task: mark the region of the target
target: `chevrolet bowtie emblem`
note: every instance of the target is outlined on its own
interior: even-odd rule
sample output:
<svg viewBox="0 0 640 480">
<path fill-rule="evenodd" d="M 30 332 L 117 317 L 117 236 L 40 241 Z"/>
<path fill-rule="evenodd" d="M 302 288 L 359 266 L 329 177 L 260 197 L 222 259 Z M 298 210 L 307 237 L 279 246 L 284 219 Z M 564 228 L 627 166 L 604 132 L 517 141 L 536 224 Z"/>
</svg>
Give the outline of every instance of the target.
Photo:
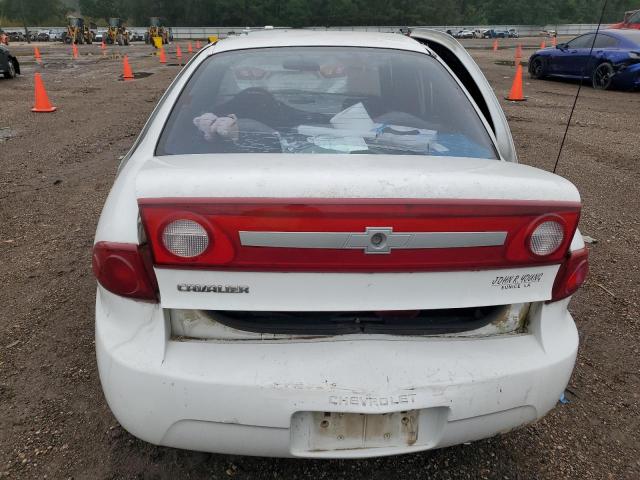
<svg viewBox="0 0 640 480">
<path fill-rule="evenodd" d="M 408 242 L 412 235 L 411 233 L 393 233 L 392 227 L 367 227 L 365 233 L 352 233 L 349 238 L 344 248 L 364 248 L 365 253 L 372 254 L 379 254 L 390 253 L 392 248 L 401 248 Z"/>
</svg>

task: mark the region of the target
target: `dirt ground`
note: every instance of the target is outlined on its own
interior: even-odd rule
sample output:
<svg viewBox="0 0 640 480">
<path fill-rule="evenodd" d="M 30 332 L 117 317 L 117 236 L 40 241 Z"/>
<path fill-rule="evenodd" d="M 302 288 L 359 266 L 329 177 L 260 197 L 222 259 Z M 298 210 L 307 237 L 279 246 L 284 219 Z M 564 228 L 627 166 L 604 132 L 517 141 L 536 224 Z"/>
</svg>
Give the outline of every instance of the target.
<svg viewBox="0 0 640 480">
<path fill-rule="evenodd" d="M 592 237 L 590 279 L 570 304 L 580 332 L 580 349 L 576 368 L 566 394 L 570 403 L 560 404 L 540 422 L 502 436 L 446 449 L 396 457 L 356 461 L 317 461 L 223 456 L 156 447 L 134 438 L 119 426 L 103 399 L 95 362 L 93 314 L 96 284 L 91 272 L 91 249 L 96 222 L 115 175 L 119 157 L 129 149 L 155 103 L 181 67 L 160 65 L 145 45 L 111 49 L 104 58 L 98 46 L 80 46 L 80 60 L 72 61 L 68 46 L 42 45 L 43 66 L 34 64 L 30 47 L 13 47 L 23 64 L 23 76 L 11 81 L 0 80 L 0 395 L 0 477 L 73 479 L 172 478 L 301 479 L 305 478 L 556 479 L 561 478 L 602 479 L 640 479 L 640 319 L 638 314 L 640 267 L 640 93 L 594 91 L 583 87 L 558 171 L 577 185 L 584 200 L 581 232 Z M 526 103 L 504 103 L 521 162 L 545 169 L 552 169 L 577 87 L 576 83 L 525 80 Z M 514 41 L 503 41 L 497 54 L 488 49 L 491 41 L 468 41 L 468 45 L 501 100 L 509 90 L 514 67 L 494 63 L 512 58 Z M 57 113 L 31 114 L 34 72 L 40 70 Z M 129 83 L 118 81 L 122 65 L 114 53 L 128 51 L 134 71 L 153 74 Z M 526 57 L 540 39 L 523 39 Z M 168 62 L 177 63 L 172 52 Z"/>
</svg>

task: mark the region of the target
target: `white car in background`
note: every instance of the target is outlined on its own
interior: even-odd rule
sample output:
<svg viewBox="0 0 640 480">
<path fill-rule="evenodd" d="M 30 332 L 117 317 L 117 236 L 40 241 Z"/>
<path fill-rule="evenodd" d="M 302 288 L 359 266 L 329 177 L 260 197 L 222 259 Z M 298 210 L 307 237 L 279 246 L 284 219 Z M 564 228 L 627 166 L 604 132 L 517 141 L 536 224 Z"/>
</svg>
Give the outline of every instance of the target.
<svg viewBox="0 0 640 480">
<path fill-rule="evenodd" d="M 455 34 L 455 38 L 462 39 L 470 39 L 475 38 L 475 32 L 472 30 L 460 30 Z"/>
<path fill-rule="evenodd" d="M 569 380 L 576 356 L 579 334 L 566 306 L 588 273 L 587 250 L 577 229 L 582 203 L 573 184 L 549 172 L 518 164 L 509 128 L 492 89 L 468 53 L 449 34 L 417 28 L 408 36 L 378 33 L 283 31 L 233 37 L 201 50 L 168 88 L 121 166 L 97 227 L 92 264 L 98 281 L 96 304 L 96 348 L 100 377 L 107 402 L 121 425 L 135 436 L 157 445 L 231 454 L 335 458 L 381 456 L 437 448 L 488 437 L 539 419 L 555 406 Z"/>
</svg>

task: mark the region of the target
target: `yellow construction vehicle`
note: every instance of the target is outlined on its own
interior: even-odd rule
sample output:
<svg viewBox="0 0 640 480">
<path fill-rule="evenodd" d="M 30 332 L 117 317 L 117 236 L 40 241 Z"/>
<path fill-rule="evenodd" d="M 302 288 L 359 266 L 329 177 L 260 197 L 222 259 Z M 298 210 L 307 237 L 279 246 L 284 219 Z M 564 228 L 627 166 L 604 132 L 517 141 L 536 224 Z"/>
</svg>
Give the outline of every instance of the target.
<svg viewBox="0 0 640 480">
<path fill-rule="evenodd" d="M 145 35 L 145 43 L 154 45 L 155 47 L 156 42 L 162 45 L 168 44 L 170 40 L 170 36 L 169 29 L 165 27 L 163 23 L 159 17 L 151 17 L 149 22 L 149 26 Z M 154 40 L 154 38 L 158 38 L 160 40 Z"/>
<path fill-rule="evenodd" d="M 128 46 L 130 42 L 130 33 L 127 29 L 123 22 L 120 18 L 110 18 L 108 28 L 104 35 L 104 39 L 105 43 L 110 44 L 115 44 Z"/>
<path fill-rule="evenodd" d="M 92 44 L 95 35 L 85 23 L 83 18 L 79 17 L 72 17 L 68 17 L 67 31 L 63 35 L 63 41 L 68 44 Z"/>
</svg>

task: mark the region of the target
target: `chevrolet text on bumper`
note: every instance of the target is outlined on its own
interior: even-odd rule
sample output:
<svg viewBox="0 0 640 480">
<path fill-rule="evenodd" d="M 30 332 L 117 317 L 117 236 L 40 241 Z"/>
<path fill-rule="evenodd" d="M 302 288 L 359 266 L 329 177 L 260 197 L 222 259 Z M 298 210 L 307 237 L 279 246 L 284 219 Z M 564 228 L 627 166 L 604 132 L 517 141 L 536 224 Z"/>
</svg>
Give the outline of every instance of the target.
<svg viewBox="0 0 640 480">
<path fill-rule="evenodd" d="M 430 30 L 414 30 L 411 36 L 355 33 L 275 32 L 252 34 L 211 45 L 195 56 L 166 92 L 123 164 L 103 211 L 94 243 L 93 266 L 98 282 L 96 301 L 96 349 L 101 382 L 108 404 L 121 425 L 137 437 L 158 445 L 231 454 L 336 458 L 380 456 L 437 448 L 492 436 L 534 421 L 554 407 L 571 376 L 578 344 L 577 329 L 566 307 L 588 272 L 587 251 L 577 228 L 581 209 L 579 193 L 571 183 L 553 174 L 518 164 L 507 122 L 491 89 L 472 59 L 451 36 Z"/>
</svg>

